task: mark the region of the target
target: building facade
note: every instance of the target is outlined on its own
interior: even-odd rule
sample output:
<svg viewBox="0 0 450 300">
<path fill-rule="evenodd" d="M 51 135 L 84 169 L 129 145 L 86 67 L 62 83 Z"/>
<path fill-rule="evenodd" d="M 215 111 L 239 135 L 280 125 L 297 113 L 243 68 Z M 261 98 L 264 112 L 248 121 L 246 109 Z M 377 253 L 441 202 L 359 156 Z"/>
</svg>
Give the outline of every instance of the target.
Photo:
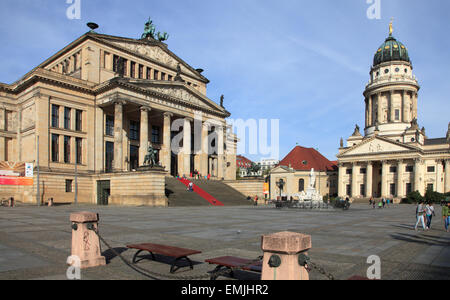
<svg viewBox="0 0 450 300">
<path fill-rule="evenodd" d="M 314 174 L 316 175 L 315 188 L 321 196 L 334 196 L 337 192 L 337 167 L 335 162 L 330 161 L 321 154 L 316 149 L 297 146 L 275 167 L 270 171 L 270 199 L 276 199 L 282 197 L 292 198 L 298 200 L 300 193 L 304 192 L 310 184 L 311 176 L 311 170 L 314 170 Z M 280 190 L 280 179 L 284 184 Z"/>
<path fill-rule="evenodd" d="M 92 31 L 82 36 L 44 62 L 13 84 L 0 84 L 0 161 L 21 162 L 32 162 L 36 165 L 33 191 L 23 199 L 27 202 L 33 201 L 38 189 L 36 174 L 38 170 L 40 175 L 39 188 L 40 198 L 54 197 L 56 202 L 73 202 L 76 182 L 79 202 L 101 203 L 105 193 L 110 203 L 124 204 L 127 200 L 132 204 L 164 205 L 164 175 L 187 175 L 197 169 L 201 175 L 211 174 L 212 178 L 234 180 L 236 175 L 236 140 L 225 120 L 231 115 L 222 105 L 217 104 L 206 96 L 208 80 L 202 74 L 203 70 L 193 68 L 169 50 L 167 44 L 149 36 L 138 39 L 126 38 L 99 34 Z M 142 166 L 150 144 L 156 151 L 157 160 L 164 169 L 158 171 L 140 172 L 138 168 Z M 142 182 L 142 190 L 136 189 Z"/>
<path fill-rule="evenodd" d="M 413 73 L 413 67 L 406 46 L 393 37 L 391 24 L 389 36 L 376 52 L 373 65 L 370 72 L 370 80 L 364 91 L 365 103 L 365 127 L 363 135 L 357 125 L 352 136 L 348 138 L 346 146 L 342 139 L 338 156 L 339 175 L 338 188 L 340 197 L 350 196 L 354 199 L 374 197 L 386 197 L 393 198 L 398 201 L 411 192 L 419 191 L 423 196 L 428 188 L 441 193 L 450 192 L 450 126 L 446 137 L 432 139 L 428 138 L 424 127 L 420 128 L 418 122 L 418 94 L 420 87 L 417 79 Z"/>
</svg>

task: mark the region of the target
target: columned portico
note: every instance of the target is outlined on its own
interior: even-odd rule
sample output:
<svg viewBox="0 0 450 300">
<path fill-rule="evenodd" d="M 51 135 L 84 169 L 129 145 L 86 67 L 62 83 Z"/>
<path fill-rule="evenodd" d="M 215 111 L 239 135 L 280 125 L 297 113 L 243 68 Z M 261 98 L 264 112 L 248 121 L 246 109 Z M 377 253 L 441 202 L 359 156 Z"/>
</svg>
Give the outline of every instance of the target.
<svg viewBox="0 0 450 300">
<path fill-rule="evenodd" d="M 114 113 L 115 111 L 114 118 L 114 165 L 113 170 L 117 172 L 123 171 L 123 107 L 125 102 L 121 100 L 116 100 L 114 103 Z"/>
<path fill-rule="evenodd" d="M 161 162 L 168 174 L 171 174 L 171 152 L 172 154 L 171 145 L 171 120 L 174 114 L 167 112 L 166 111 L 163 115 L 163 145 L 161 151 Z"/>
<path fill-rule="evenodd" d="M 360 190 L 358 187 L 358 176 L 360 168 L 357 162 L 354 162 L 352 165 L 352 177 L 351 175 L 352 181 L 352 195 L 350 195 L 354 198 L 361 196 L 360 194 Z"/>
<path fill-rule="evenodd" d="M 403 177 L 405 166 L 405 164 L 403 160 L 399 160 L 398 162 L 397 173 L 397 196 L 398 198 L 402 198 L 407 195 L 405 195 L 405 191 L 404 186 Z"/>
<path fill-rule="evenodd" d="M 366 197 L 370 197 L 369 198 L 373 196 L 373 191 L 372 193 L 373 185 L 372 183 L 373 179 L 373 162 L 369 161 L 367 164 L 366 175 Z"/>
<path fill-rule="evenodd" d="M 388 161 L 382 161 L 382 165 L 381 182 L 381 196 L 383 197 L 387 197 L 389 196 L 387 184 L 387 180 L 388 170 L 389 166 Z"/>
<path fill-rule="evenodd" d="M 149 121 L 148 114 L 151 110 L 151 108 L 144 106 L 140 108 L 141 117 L 140 126 L 140 137 L 139 158 L 139 166 L 143 166 L 145 158 L 147 154 L 148 147 L 149 141 L 149 131 L 148 133 L 149 125 Z"/>
</svg>

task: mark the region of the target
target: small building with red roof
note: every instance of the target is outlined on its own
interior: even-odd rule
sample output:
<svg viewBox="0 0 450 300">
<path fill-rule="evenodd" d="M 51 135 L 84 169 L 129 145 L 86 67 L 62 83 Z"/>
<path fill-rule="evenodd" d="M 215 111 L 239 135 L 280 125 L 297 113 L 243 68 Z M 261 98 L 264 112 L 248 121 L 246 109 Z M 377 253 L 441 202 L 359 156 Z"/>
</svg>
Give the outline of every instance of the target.
<svg viewBox="0 0 450 300">
<path fill-rule="evenodd" d="M 311 173 L 312 169 L 316 177 L 315 188 L 322 196 L 337 194 L 337 187 L 338 173 L 337 162 L 329 160 L 314 148 L 308 148 L 300 146 L 296 146 L 270 173 L 270 193 L 271 199 L 276 199 L 281 196 L 296 199 L 301 192 L 305 191 L 310 184 Z M 279 184 L 281 178 L 284 183 L 283 189 L 280 191 Z"/>
</svg>

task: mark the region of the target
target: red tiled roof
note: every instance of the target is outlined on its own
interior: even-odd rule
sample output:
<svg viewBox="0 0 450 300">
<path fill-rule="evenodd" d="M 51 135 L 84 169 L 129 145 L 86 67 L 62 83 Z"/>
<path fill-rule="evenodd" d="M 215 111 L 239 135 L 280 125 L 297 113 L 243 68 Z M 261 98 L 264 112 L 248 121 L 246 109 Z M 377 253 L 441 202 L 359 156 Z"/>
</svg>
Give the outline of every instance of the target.
<svg viewBox="0 0 450 300">
<path fill-rule="evenodd" d="M 241 162 L 243 163 L 250 164 L 251 166 L 252 162 L 252 161 L 243 156 L 239 155 L 237 155 L 236 158 L 237 162 Z"/>
<path fill-rule="evenodd" d="M 295 170 L 302 171 L 310 171 L 313 167 L 315 171 L 331 171 L 335 170 L 337 166 L 337 162 L 331 162 L 316 150 L 312 148 L 305 148 L 297 145 L 279 164 L 279 166 L 284 166 L 289 167 L 289 166 Z"/>
</svg>

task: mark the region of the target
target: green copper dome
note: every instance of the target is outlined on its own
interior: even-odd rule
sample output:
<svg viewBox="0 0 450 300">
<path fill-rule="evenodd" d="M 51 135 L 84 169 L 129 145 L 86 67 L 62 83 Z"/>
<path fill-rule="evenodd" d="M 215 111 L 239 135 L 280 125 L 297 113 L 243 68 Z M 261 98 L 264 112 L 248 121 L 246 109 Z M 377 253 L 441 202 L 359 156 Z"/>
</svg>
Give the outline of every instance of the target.
<svg viewBox="0 0 450 300">
<path fill-rule="evenodd" d="M 380 64 L 385 62 L 396 61 L 400 61 L 411 62 L 409 56 L 407 48 L 402 43 L 397 41 L 391 34 L 379 48 L 378 48 L 374 58 L 374 67 Z"/>
</svg>

